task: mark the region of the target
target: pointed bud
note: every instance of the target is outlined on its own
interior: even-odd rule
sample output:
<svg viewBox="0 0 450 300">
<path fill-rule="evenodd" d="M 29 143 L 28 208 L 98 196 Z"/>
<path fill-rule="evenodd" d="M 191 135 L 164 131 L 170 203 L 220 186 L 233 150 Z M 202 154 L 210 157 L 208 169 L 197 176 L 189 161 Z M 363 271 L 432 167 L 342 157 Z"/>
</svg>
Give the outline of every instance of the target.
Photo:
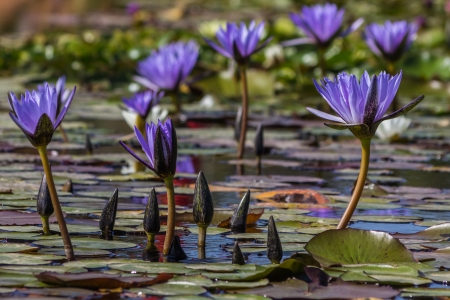
<svg viewBox="0 0 450 300">
<path fill-rule="evenodd" d="M 62 190 L 64 192 L 72 193 L 72 195 L 74 191 L 73 188 L 73 184 L 71 180 L 70 179 L 63 185 Z"/>
<path fill-rule="evenodd" d="M 279 264 L 282 258 L 283 254 L 282 246 L 273 217 L 274 216 L 270 216 L 269 221 L 268 228 L 267 249 L 267 255 L 270 261 L 275 264 Z"/>
<path fill-rule="evenodd" d="M 231 228 L 232 229 L 245 231 L 246 226 L 249 207 L 250 201 L 250 190 L 247 190 L 247 191 L 243 197 L 238 207 L 235 211 L 232 217 L 230 222 Z"/>
<path fill-rule="evenodd" d="M 213 199 L 203 172 L 200 171 L 197 178 L 194 191 L 193 208 L 193 215 L 195 223 L 200 227 L 207 227 L 211 222 L 213 218 L 214 212 Z"/>
<path fill-rule="evenodd" d="M 255 152 L 256 156 L 261 156 L 264 152 L 264 140 L 263 136 L 264 132 L 264 129 L 262 124 L 259 124 L 257 129 L 256 132 L 254 143 Z"/>
<path fill-rule="evenodd" d="M 160 217 L 157 198 L 156 193 L 154 188 L 153 187 L 150 193 L 145 211 L 143 224 L 144 230 L 147 234 L 147 235 L 151 234 L 155 235 L 156 234 L 160 231 Z"/>
<path fill-rule="evenodd" d="M 93 153 L 93 146 L 91 141 L 90 136 L 89 134 L 86 134 L 85 141 L 85 148 L 86 152 L 88 155 L 92 155 Z"/>
<path fill-rule="evenodd" d="M 157 126 L 154 143 L 154 171 L 162 178 L 166 178 L 170 176 L 175 174 L 171 172 L 170 167 L 169 156 L 170 146 L 167 140 L 163 138 L 163 134 L 162 131 L 161 126 Z"/>
<path fill-rule="evenodd" d="M 115 190 L 107 203 L 104 208 L 100 218 L 99 227 L 102 232 L 106 235 L 107 235 L 113 232 L 115 221 L 117 209 L 118 199 L 118 189 L 115 189 Z"/>
<path fill-rule="evenodd" d="M 242 124 L 242 110 L 243 112 L 242 106 L 239 106 L 236 116 L 234 130 L 234 138 L 239 144 L 241 128 Z"/>
<path fill-rule="evenodd" d="M 169 259 L 172 261 L 178 261 L 187 259 L 187 256 L 181 246 L 180 240 L 178 236 L 176 235 L 175 234 L 171 244 L 168 255 L 168 259 Z"/>
<path fill-rule="evenodd" d="M 42 178 L 41 184 L 39 190 L 37 198 L 37 211 L 40 216 L 44 217 L 48 217 L 52 215 L 54 211 L 53 204 L 52 206 L 51 198 L 47 183 L 46 175 L 44 174 Z"/>
<path fill-rule="evenodd" d="M 242 253 L 237 241 L 235 241 L 232 257 L 232 264 L 243 265 L 245 265 L 246 264 L 245 259 Z"/>
</svg>

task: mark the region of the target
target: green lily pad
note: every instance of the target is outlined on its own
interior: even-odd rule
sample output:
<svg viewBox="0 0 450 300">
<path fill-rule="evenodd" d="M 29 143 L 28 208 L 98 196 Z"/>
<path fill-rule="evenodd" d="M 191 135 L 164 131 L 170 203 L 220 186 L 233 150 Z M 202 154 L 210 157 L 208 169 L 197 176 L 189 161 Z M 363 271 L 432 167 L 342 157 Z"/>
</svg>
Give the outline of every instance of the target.
<svg viewBox="0 0 450 300">
<path fill-rule="evenodd" d="M 436 225 L 428 228 L 422 231 L 418 232 L 414 234 L 398 234 L 394 235 L 395 237 L 405 239 L 431 239 L 429 240 L 438 239 L 443 239 L 446 237 L 442 235 L 449 235 L 450 237 L 450 223 L 443 223 L 445 224 Z"/>
<path fill-rule="evenodd" d="M 426 278 L 417 277 L 413 277 L 396 275 L 370 275 L 370 277 L 375 278 L 380 284 L 399 285 L 419 285 L 428 284 L 432 282 L 432 281 Z"/>
<path fill-rule="evenodd" d="M 2 243 L 0 243 L 0 244 L 0 253 L 18 253 L 18 252 L 22 253 L 26 253 L 37 252 L 39 248 L 35 247 L 33 247 L 23 244 Z"/>
<path fill-rule="evenodd" d="M 313 237 L 312 235 L 300 234 L 280 234 L 279 236 L 282 243 L 305 243 L 311 240 Z M 240 239 L 256 239 L 260 241 L 267 241 L 267 233 L 239 233 L 237 234 L 231 234 L 226 236 L 227 238 Z"/>
<path fill-rule="evenodd" d="M 268 285 L 270 280 L 266 279 L 260 279 L 262 280 L 247 282 L 240 282 L 220 281 L 222 280 L 215 281 L 211 287 L 219 289 L 227 290 L 231 289 L 252 288 L 262 287 Z"/>
<path fill-rule="evenodd" d="M 329 230 L 317 235 L 306 244 L 305 249 L 319 262 L 324 266 L 328 266 L 334 264 L 358 264 L 400 262 L 414 262 L 415 260 L 411 252 L 402 244 L 396 239 L 386 233 L 373 231 L 368 231 L 353 229 L 342 229 L 338 230 Z"/>
</svg>

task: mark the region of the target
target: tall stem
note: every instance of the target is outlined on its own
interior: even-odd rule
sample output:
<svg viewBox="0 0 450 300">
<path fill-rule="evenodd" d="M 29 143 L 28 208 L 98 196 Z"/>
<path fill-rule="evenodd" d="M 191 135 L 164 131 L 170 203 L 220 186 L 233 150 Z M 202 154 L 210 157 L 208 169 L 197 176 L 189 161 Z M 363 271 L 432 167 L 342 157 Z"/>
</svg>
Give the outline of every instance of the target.
<svg viewBox="0 0 450 300">
<path fill-rule="evenodd" d="M 370 158 L 370 147 L 371 139 L 369 138 L 367 139 L 361 139 L 362 154 L 359 174 L 355 188 L 351 199 L 348 206 L 343 215 L 336 229 L 342 229 L 346 228 L 356 208 L 361 195 L 364 188 L 367 176 Z"/>
<path fill-rule="evenodd" d="M 326 77 L 326 65 L 325 56 L 326 48 L 319 46 L 318 49 L 318 55 L 319 67 L 321 72 L 321 76 L 322 78 Z M 328 113 L 330 113 L 330 107 L 327 105 L 325 105 L 322 110 Z"/>
<path fill-rule="evenodd" d="M 54 182 L 47 155 L 46 146 L 40 146 L 36 147 L 39 153 L 42 163 L 46 177 L 52 203 L 62 237 L 66 255 L 66 258 L 70 261 L 75 259 L 72 245 L 63 214 L 59 201 Z"/>
<path fill-rule="evenodd" d="M 179 114 L 181 113 L 181 105 L 179 97 L 180 92 L 179 91 L 179 87 L 177 87 L 171 94 L 171 96 L 172 102 L 175 107 L 176 113 Z"/>
<path fill-rule="evenodd" d="M 387 70 L 390 75 L 394 76 L 395 74 L 395 63 L 392 61 L 387 61 Z M 398 110 L 399 108 L 398 98 L 397 95 L 395 95 L 391 105 L 392 112 L 394 112 Z"/>
<path fill-rule="evenodd" d="M 246 70 L 246 66 L 242 64 L 240 65 L 239 66 L 241 75 L 242 91 L 242 119 L 240 135 L 237 158 L 241 160 L 243 156 L 245 151 L 245 147 L 246 135 L 248 119 L 248 88 Z"/>
<path fill-rule="evenodd" d="M 65 143 L 69 143 L 69 140 L 65 130 L 64 129 L 61 123 L 59 126 L 59 129 Z"/>
<path fill-rule="evenodd" d="M 321 76 L 322 78 L 326 77 L 326 69 L 325 54 L 326 48 L 322 47 L 319 47 L 318 50 L 318 55 L 319 67 L 321 72 Z"/>
<path fill-rule="evenodd" d="M 164 244 L 163 251 L 163 255 L 166 256 L 168 255 L 172 241 L 174 236 L 175 224 L 175 203 L 174 192 L 173 177 L 169 177 L 164 180 L 166 186 L 168 211 L 167 214 L 167 227 Z"/>
</svg>

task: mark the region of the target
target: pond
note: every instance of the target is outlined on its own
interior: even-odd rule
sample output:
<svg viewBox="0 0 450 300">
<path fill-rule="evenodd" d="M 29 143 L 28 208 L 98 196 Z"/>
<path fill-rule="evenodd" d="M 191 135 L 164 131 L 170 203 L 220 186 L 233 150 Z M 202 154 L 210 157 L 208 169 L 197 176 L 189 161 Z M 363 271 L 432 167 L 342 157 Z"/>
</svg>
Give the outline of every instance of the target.
<svg viewBox="0 0 450 300">
<path fill-rule="evenodd" d="M 5 16 L 0 22 L 0 95 L 4 95 L 0 105 L 0 297 L 10 299 L 261 299 L 448 298 L 450 275 L 450 106 L 449 5 L 443 1 L 420 1 L 390 0 L 382 5 L 352 0 L 320 5 L 312 1 L 199 1 L 77 1 L 41 1 L 38 5 L 23 1 L 0 5 Z M 27 94 L 19 101 L 9 91 L 19 95 L 37 89 L 39 93 Z"/>
</svg>

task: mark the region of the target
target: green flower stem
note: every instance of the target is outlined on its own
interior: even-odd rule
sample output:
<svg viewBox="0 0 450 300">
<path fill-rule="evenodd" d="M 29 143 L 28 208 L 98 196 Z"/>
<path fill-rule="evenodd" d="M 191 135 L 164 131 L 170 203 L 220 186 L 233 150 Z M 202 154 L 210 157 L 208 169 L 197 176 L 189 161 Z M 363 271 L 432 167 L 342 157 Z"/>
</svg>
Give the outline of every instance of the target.
<svg viewBox="0 0 450 300">
<path fill-rule="evenodd" d="M 64 129 L 61 123 L 59 126 L 59 129 L 65 143 L 69 143 L 69 140 L 65 130 Z"/>
<path fill-rule="evenodd" d="M 45 173 L 50 194 L 52 203 L 57 220 L 60 230 L 64 245 L 67 260 L 72 261 L 75 259 L 72 245 L 63 214 L 59 201 L 54 182 L 47 155 L 46 146 L 38 146 L 37 149 L 39 153 Z"/>
<path fill-rule="evenodd" d="M 41 216 L 41 220 L 43 229 L 44 235 L 47 236 L 51 235 L 50 227 L 49 226 L 49 216 Z"/>
<path fill-rule="evenodd" d="M 205 247 L 206 245 L 206 240 L 207 226 L 198 226 L 198 247 Z"/>
<path fill-rule="evenodd" d="M 356 208 L 361 195 L 364 188 L 367 176 L 370 158 L 370 149 L 371 137 L 366 139 L 361 139 L 362 153 L 360 168 L 359 174 L 355 188 L 351 199 L 348 206 L 343 215 L 336 229 L 343 229 L 347 227 L 350 220 Z"/>
<path fill-rule="evenodd" d="M 247 128 L 248 118 L 248 109 L 249 105 L 248 100 L 248 89 L 247 78 L 246 65 L 243 64 L 239 65 L 241 75 L 242 93 L 242 118 L 240 134 L 239 140 L 238 151 L 237 155 L 238 159 L 242 159 L 245 151 L 245 145 Z"/>
<path fill-rule="evenodd" d="M 154 244 L 155 240 L 155 234 L 147 233 L 147 245 L 149 245 Z"/>
<path fill-rule="evenodd" d="M 165 184 L 167 193 L 167 203 L 168 207 L 167 218 L 167 228 L 166 233 L 163 250 L 163 256 L 167 256 L 174 236 L 175 224 L 175 197 L 173 181 L 173 176 L 164 179 Z"/>
<path fill-rule="evenodd" d="M 326 48 L 322 47 L 319 47 L 318 50 L 318 60 L 319 66 L 321 73 L 322 78 L 326 77 L 326 65 L 325 56 Z"/>
<path fill-rule="evenodd" d="M 326 77 L 326 66 L 325 53 L 327 49 L 327 48 L 322 47 L 318 47 L 318 62 L 321 73 L 322 78 Z M 329 113 L 331 112 L 330 109 L 329 105 L 325 105 L 323 108 L 323 111 Z"/>
<path fill-rule="evenodd" d="M 146 137 L 145 127 L 146 121 L 141 115 L 137 114 L 135 124 L 137 128 L 144 137 Z"/>
<path fill-rule="evenodd" d="M 177 114 L 180 114 L 181 112 L 181 105 L 179 97 L 180 91 L 179 93 L 179 88 L 177 88 L 169 94 L 172 100 L 173 105 L 175 106 L 175 110 Z"/>
<path fill-rule="evenodd" d="M 395 63 L 392 61 L 388 61 L 387 64 L 387 72 L 393 76 L 395 75 Z M 395 95 L 391 105 L 392 112 L 394 112 L 398 110 L 399 108 L 398 98 L 397 95 Z"/>
</svg>

